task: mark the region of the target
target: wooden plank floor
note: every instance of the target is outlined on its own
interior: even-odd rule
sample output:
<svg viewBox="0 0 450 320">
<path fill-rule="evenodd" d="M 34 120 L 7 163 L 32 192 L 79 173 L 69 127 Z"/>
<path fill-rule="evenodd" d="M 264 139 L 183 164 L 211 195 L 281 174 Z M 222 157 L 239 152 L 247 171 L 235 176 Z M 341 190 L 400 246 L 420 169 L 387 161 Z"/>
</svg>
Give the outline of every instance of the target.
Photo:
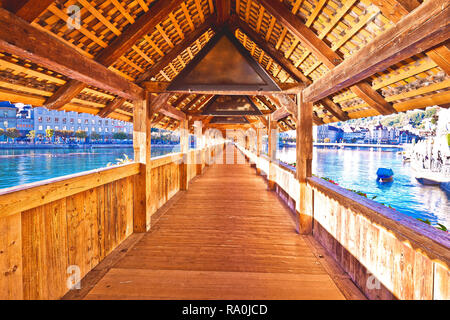
<svg viewBox="0 0 450 320">
<path fill-rule="evenodd" d="M 224 165 L 212 165 L 203 175 L 190 184 L 189 188 L 156 224 L 122 259 L 115 264 L 87 295 L 86 299 L 344 299 L 344 297 L 309 247 L 306 239 L 295 232 L 295 227 L 287 209 L 273 192 L 268 191 L 265 182 L 247 165 Z"/>
</svg>

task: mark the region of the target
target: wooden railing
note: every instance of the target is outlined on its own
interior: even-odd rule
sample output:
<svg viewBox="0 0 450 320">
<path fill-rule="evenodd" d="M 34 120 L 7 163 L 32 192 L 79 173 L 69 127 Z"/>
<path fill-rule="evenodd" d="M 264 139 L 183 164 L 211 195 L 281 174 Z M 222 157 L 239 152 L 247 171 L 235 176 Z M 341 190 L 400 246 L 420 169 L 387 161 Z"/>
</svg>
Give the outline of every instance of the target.
<svg viewBox="0 0 450 320">
<path fill-rule="evenodd" d="M 352 280 L 369 299 L 450 299 L 450 234 L 442 231 L 395 211 L 376 202 L 316 177 L 310 177 L 308 181 L 308 187 L 311 197 L 313 220 L 313 235 L 348 274 Z M 275 162 L 270 162 L 268 158 L 262 157 L 258 158 L 249 151 L 238 147 L 265 175 L 269 175 L 269 170 L 273 170 L 271 174 L 276 184 L 276 191 L 294 212 L 298 212 L 299 191 L 294 168 Z"/>
<path fill-rule="evenodd" d="M 67 284 L 69 276 L 74 275 L 81 279 L 133 232 L 134 212 L 137 208 L 135 201 L 142 197 L 137 186 L 140 174 L 145 168 L 145 164 L 133 163 L 125 165 L 86 172 L 17 187 L 0 190 L 0 299 L 56 299 L 61 297 L 69 290 Z M 155 212 L 180 190 L 180 162 L 183 154 L 174 154 L 152 159 L 152 182 L 151 211 Z M 192 159 L 201 155 L 203 159 L 214 157 L 214 147 L 201 150 L 193 150 L 188 153 Z M 189 165 L 189 181 L 200 173 L 206 164 L 192 161 Z"/>
</svg>

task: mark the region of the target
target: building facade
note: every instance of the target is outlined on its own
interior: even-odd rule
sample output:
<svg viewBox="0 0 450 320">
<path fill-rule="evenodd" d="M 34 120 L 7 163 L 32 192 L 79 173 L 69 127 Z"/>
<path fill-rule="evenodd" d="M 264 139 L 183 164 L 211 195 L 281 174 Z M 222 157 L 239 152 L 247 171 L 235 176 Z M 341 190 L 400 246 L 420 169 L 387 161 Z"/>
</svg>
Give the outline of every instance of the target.
<svg viewBox="0 0 450 320">
<path fill-rule="evenodd" d="M 100 135 L 102 140 L 106 140 L 111 139 L 114 133 L 121 132 L 132 135 L 133 129 L 132 123 L 113 119 L 102 118 L 94 115 L 74 112 L 70 112 L 55 110 L 51 110 L 41 107 L 34 108 L 27 105 L 15 105 L 8 102 L 0 102 L 0 129 L 15 128 L 19 130 L 22 139 L 26 137 L 30 131 L 34 131 L 37 138 L 46 136 L 46 130 L 51 129 L 55 131 L 85 131 L 89 137 L 93 133 Z"/>
</svg>

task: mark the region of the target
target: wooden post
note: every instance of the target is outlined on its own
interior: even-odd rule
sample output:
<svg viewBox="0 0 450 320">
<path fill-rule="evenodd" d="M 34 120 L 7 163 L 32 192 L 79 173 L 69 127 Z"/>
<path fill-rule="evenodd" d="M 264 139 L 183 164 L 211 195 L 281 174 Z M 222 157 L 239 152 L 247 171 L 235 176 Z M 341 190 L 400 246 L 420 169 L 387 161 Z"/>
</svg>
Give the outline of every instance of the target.
<svg viewBox="0 0 450 320">
<path fill-rule="evenodd" d="M 140 174 L 136 177 L 135 184 L 133 223 L 134 232 L 147 232 L 150 228 L 152 211 L 151 206 L 151 119 L 153 114 L 151 104 L 151 96 L 147 93 L 145 100 L 135 102 L 133 118 L 133 141 L 135 158 L 135 162 L 141 163 Z"/>
<path fill-rule="evenodd" d="M 299 182 L 299 197 L 297 207 L 299 218 L 299 230 L 300 234 L 310 234 L 312 231 L 313 218 L 312 201 L 312 195 L 307 186 L 307 178 L 312 177 L 312 165 L 313 143 L 313 132 L 312 128 L 313 124 L 313 103 L 307 103 L 303 101 L 303 94 L 301 93 L 297 95 L 297 104 L 298 110 L 296 148 L 297 154 L 297 163 L 296 168 L 297 174 L 297 178 Z"/>
<path fill-rule="evenodd" d="M 261 155 L 262 141 L 262 129 L 260 128 L 258 128 L 256 132 L 257 136 L 255 137 L 257 138 L 256 143 L 256 154 L 257 156 L 256 171 L 259 176 L 261 173 L 260 164 L 259 160 Z"/>
<path fill-rule="evenodd" d="M 275 188 L 275 179 L 276 175 L 275 168 L 273 165 L 274 162 L 276 162 L 277 137 L 277 127 L 278 129 L 277 121 L 274 121 L 271 116 L 269 120 L 268 133 L 268 155 L 270 160 L 268 178 L 268 186 L 270 190 L 274 190 Z"/>
<path fill-rule="evenodd" d="M 183 120 L 185 121 L 181 121 L 180 128 L 180 151 L 183 155 L 183 158 L 180 164 L 180 190 L 188 190 L 188 175 L 189 141 L 188 120 Z"/>
<path fill-rule="evenodd" d="M 194 133 L 196 137 L 197 144 L 196 157 L 196 173 L 197 175 L 201 175 L 203 170 L 204 164 L 204 140 L 202 132 L 202 121 L 195 121 L 194 124 Z"/>
</svg>

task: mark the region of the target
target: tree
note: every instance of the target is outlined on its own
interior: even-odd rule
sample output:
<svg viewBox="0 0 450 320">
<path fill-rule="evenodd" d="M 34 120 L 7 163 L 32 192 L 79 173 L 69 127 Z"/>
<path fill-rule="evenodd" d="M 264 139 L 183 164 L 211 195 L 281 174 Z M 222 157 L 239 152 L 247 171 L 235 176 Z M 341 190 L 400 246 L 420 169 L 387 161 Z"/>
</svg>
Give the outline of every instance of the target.
<svg viewBox="0 0 450 320">
<path fill-rule="evenodd" d="M 49 143 L 53 137 L 55 132 L 54 131 L 53 129 L 46 129 L 46 138 L 49 139 Z"/>
<path fill-rule="evenodd" d="M 78 130 L 75 134 L 75 138 L 76 137 L 79 139 L 86 139 L 88 135 L 86 131 L 79 130 L 79 132 Z"/>
<path fill-rule="evenodd" d="M 55 131 L 55 136 L 58 137 L 62 138 L 64 142 L 66 142 L 68 138 L 72 137 L 74 134 L 74 132 L 69 130 L 59 130 Z"/>
<path fill-rule="evenodd" d="M 13 139 L 13 143 L 15 140 L 15 139 L 21 136 L 20 131 L 15 128 L 8 128 L 6 131 L 5 135 L 9 138 Z"/>
<path fill-rule="evenodd" d="M 128 138 L 128 135 L 126 133 L 122 132 L 117 132 L 113 134 L 113 139 L 124 140 Z"/>
<path fill-rule="evenodd" d="M 90 136 L 91 139 L 94 140 L 99 140 L 101 139 L 101 135 L 99 133 L 93 132 L 92 132 Z"/>
<path fill-rule="evenodd" d="M 31 142 L 35 143 L 35 140 L 36 134 L 35 130 L 31 130 L 27 135 L 27 137 Z"/>
</svg>

